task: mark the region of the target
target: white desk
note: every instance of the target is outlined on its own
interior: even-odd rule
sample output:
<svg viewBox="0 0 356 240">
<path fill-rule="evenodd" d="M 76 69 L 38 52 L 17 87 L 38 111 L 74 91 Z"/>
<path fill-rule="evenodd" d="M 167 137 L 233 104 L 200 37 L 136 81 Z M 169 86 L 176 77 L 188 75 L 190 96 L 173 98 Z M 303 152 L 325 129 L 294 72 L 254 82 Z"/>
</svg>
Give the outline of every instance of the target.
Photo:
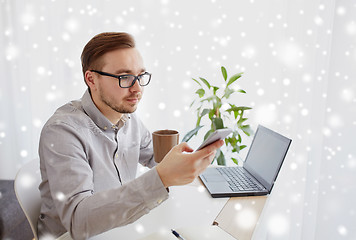
<svg viewBox="0 0 356 240">
<path fill-rule="evenodd" d="M 132 224 L 114 229 L 91 238 L 93 240 L 105 240 L 128 239 L 133 240 L 137 239 L 142 240 L 163 240 L 176 239 L 169 229 L 175 229 L 188 240 L 209 240 L 221 239 L 228 240 L 232 239 L 247 240 L 251 238 L 264 206 L 267 196 L 223 198 L 212 198 L 205 188 L 200 180 L 196 179 L 192 184 L 179 187 L 170 187 L 170 198 L 153 210 Z M 72 240 L 67 232 L 59 239 L 64 240 Z M 213 223 L 218 226 L 212 226 Z"/>
<path fill-rule="evenodd" d="M 203 186 L 196 185 L 190 185 L 175 187 L 170 187 L 170 198 L 153 210 L 148 214 L 142 217 L 135 222 L 126 226 L 116 228 L 91 238 L 92 240 L 123 239 L 128 239 L 132 240 L 137 239 L 141 239 L 155 233 L 160 233 L 164 234 L 170 231 L 170 229 L 182 229 L 197 226 L 211 226 L 216 217 L 227 202 L 229 198 L 212 198 Z"/>
<path fill-rule="evenodd" d="M 193 240 L 216 239 L 217 236 L 222 236 L 224 240 L 233 239 L 246 240 L 251 239 L 252 235 L 264 206 L 267 196 L 223 198 L 212 198 L 200 181 L 197 178 L 192 184 L 178 187 L 170 187 L 170 195 L 169 199 L 135 222 L 126 226 L 116 228 L 91 238 L 93 240 L 135 239 L 148 240 L 175 239 L 169 229 L 175 229 L 189 240 Z M 219 227 L 212 226 L 213 223 Z"/>
<path fill-rule="evenodd" d="M 191 227 L 187 227 L 180 229 L 176 229 L 182 237 L 186 240 L 236 240 L 236 238 L 235 238 L 217 226 L 195 226 Z M 179 240 L 170 232 L 172 231 L 161 231 L 163 232 L 158 232 L 148 235 L 148 236 L 141 239 L 139 240 Z"/>
</svg>

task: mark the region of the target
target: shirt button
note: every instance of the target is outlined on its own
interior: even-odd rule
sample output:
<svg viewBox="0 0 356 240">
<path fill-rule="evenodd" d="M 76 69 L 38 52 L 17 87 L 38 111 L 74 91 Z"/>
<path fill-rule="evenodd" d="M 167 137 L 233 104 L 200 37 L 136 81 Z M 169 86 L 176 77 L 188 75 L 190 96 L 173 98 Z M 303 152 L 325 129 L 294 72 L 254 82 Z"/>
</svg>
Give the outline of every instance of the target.
<svg viewBox="0 0 356 240">
<path fill-rule="evenodd" d="M 157 204 L 161 204 L 163 200 L 161 199 L 157 201 Z"/>
<path fill-rule="evenodd" d="M 118 154 L 115 154 L 115 157 L 118 158 Z"/>
<path fill-rule="evenodd" d="M 107 127 L 105 125 L 104 130 L 107 130 Z"/>
</svg>

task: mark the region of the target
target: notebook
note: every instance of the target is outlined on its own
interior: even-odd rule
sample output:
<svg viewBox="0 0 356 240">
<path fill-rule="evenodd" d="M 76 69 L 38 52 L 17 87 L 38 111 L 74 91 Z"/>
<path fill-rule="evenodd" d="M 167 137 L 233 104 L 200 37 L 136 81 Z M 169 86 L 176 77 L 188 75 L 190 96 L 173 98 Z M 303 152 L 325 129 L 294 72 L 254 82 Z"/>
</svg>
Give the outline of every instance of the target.
<svg viewBox="0 0 356 240">
<path fill-rule="evenodd" d="M 241 166 L 231 167 L 208 168 L 199 176 L 212 197 L 224 197 L 247 196 L 253 196 L 266 195 L 270 193 L 286 155 L 292 140 L 261 125 L 259 125 L 254 136 L 252 143 L 242 167 Z"/>
</svg>

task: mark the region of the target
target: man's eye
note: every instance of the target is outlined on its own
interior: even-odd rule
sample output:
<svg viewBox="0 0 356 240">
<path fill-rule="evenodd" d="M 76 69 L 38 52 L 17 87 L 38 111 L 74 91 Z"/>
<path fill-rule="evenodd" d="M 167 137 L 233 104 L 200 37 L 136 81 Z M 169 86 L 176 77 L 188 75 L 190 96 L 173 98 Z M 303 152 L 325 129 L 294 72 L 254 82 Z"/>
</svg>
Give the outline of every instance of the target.
<svg viewBox="0 0 356 240">
<path fill-rule="evenodd" d="M 130 76 L 121 76 L 121 80 L 130 80 Z"/>
</svg>

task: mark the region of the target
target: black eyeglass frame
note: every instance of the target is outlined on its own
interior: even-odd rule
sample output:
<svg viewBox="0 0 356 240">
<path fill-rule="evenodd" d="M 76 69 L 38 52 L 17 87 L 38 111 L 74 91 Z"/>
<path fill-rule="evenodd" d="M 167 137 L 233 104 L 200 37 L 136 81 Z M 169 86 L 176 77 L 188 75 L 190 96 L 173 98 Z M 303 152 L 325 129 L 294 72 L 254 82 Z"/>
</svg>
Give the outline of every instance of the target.
<svg viewBox="0 0 356 240">
<path fill-rule="evenodd" d="M 137 76 L 129 74 L 121 75 L 116 75 L 109 73 L 96 70 L 91 70 L 89 71 L 94 72 L 104 76 L 108 76 L 116 78 L 119 80 L 119 86 L 122 88 L 129 88 L 133 86 L 138 79 L 138 81 L 140 86 L 146 86 L 150 83 L 151 77 L 152 74 L 147 72 L 144 73 Z M 131 77 L 129 76 L 134 77 L 134 79 L 131 84 L 130 86 L 124 87 L 121 86 L 121 78 L 126 77 Z M 144 75 L 148 75 L 149 77 L 147 84 L 141 84 L 140 77 Z"/>
</svg>

